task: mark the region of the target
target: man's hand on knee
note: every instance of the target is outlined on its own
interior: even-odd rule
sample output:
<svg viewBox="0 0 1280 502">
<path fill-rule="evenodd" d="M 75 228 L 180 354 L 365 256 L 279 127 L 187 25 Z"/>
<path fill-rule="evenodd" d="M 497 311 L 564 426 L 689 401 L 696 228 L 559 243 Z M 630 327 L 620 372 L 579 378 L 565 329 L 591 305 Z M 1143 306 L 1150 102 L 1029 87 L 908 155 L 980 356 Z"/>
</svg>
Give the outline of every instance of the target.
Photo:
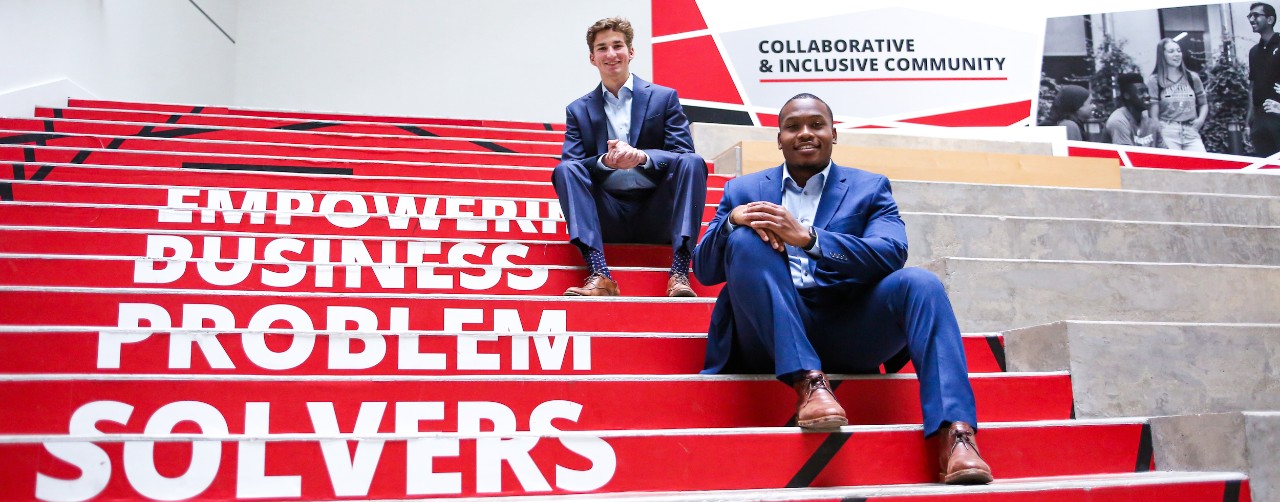
<svg viewBox="0 0 1280 502">
<path fill-rule="evenodd" d="M 608 140 L 608 150 L 603 159 L 606 166 L 616 169 L 631 169 L 645 163 L 648 158 L 644 152 L 631 146 L 624 141 L 616 140 Z"/>
<path fill-rule="evenodd" d="M 738 220 L 759 232 L 764 231 L 772 236 L 771 243 L 776 250 L 785 252 L 784 245 L 788 244 L 794 246 L 803 247 L 810 243 L 809 227 L 802 224 L 784 207 L 778 204 L 762 201 L 746 204 L 746 208 Z"/>
<path fill-rule="evenodd" d="M 786 210 L 779 205 L 763 201 L 756 201 L 736 207 L 729 216 L 729 221 L 735 225 L 746 226 L 755 231 L 760 238 L 767 243 L 776 251 L 785 253 L 785 245 L 791 243 L 784 239 L 775 227 L 763 223 L 777 218 L 775 212 L 780 211 L 793 221 L 795 221 Z M 806 238 L 805 243 L 807 243 L 807 230 L 804 230 Z"/>
</svg>

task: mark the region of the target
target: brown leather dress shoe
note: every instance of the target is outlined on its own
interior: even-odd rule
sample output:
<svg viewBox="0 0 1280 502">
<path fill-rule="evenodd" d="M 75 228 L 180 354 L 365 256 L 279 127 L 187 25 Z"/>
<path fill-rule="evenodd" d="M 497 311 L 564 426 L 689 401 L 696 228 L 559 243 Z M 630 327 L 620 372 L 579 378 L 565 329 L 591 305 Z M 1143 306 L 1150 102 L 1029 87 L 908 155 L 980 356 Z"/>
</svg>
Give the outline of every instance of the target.
<svg viewBox="0 0 1280 502">
<path fill-rule="evenodd" d="M 939 434 L 940 450 L 940 481 L 949 484 L 987 484 L 992 482 L 993 478 L 989 466 L 981 457 L 974 438 L 975 432 L 969 425 L 963 422 L 954 422 L 947 431 Z"/>
<path fill-rule="evenodd" d="M 565 296 L 618 296 L 620 293 L 617 282 L 601 274 L 591 274 L 586 280 L 582 287 L 570 287 L 564 293 Z"/>
<path fill-rule="evenodd" d="M 687 274 L 672 274 L 669 278 L 666 291 L 668 297 L 697 297 L 696 293 L 691 288 Z"/>
<path fill-rule="evenodd" d="M 823 430 L 836 429 L 848 423 L 843 409 L 835 399 L 825 374 L 817 370 L 810 370 L 805 376 L 793 383 L 793 387 L 797 394 L 797 425 L 803 428 Z"/>
</svg>

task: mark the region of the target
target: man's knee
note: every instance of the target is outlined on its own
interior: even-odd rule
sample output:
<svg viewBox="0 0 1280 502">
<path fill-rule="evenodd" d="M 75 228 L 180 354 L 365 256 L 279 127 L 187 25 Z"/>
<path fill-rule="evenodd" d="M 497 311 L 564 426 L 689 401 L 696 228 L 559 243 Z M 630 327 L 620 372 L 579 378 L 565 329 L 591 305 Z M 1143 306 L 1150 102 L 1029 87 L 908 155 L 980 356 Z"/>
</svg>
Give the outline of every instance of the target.
<svg viewBox="0 0 1280 502">
<path fill-rule="evenodd" d="M 938 294 L 945 295 L 945 287 L 936 275 L 929 271 L 918 267 L 906 267 L 892 273 L 883 280 L 907 294 Z"/>
<path fill-rule="evenodd" d="M 732 256 L 738 257 L 745 256 L 756 257 L 765 256 L 776 253 L 768 243 L 762 240 L 754 230 L 746 226 L 737 226 L 729 235 L 726 241 L 726 253 Z"/>
<path fill-rule="evenodd" d="M 677 156 L 671 167 L 675 173 L 685 173 L 697 177 L 706 178 L 708 175 L 708 170 L 704 159 L 699 155 L 695 153 L 682 153 Z"/>
<path fill-rule="evenodd" d="M 572 160 L 563 160 L 553 169 L 552 180 L 554 184 L 560 185 L 571 179 L 589 179 L 586 167 L 580 161 Z"/>
</svg>

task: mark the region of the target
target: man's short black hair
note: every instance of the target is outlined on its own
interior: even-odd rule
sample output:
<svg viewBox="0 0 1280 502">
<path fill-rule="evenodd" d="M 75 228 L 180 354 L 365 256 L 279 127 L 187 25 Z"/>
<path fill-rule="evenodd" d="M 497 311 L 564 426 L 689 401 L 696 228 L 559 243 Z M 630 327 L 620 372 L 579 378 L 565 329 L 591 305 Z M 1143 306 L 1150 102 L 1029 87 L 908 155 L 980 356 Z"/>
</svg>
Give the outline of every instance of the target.
<svg viewBox="0 0 1280 502">
<path fill-rule="evenodd" d="M 1129 91 L 1131 86 L 1135 84 L 1145 84 L 1143 77 L 1137 73 L 1125 73 L 1118 76 L 1117 81 L 1117 86 L 1122 94 Z"/>
<path fill-rule="evenodd" d="M 1276 17 L 1276 12 L 1273 6 L 1269 4 L 1261 2 L 1256 2 L 1251 4 L 1249 10 L 1251 11 L 1256 8 L 1262 7 L 1264 15 L 1271 17 Z"/>
<path fill-rule="evenodd" d="M 813 99 L 823 104 L 827 111 L 827 119 L 834 122 L 833 112 L 829 104 L 817 96 L 810 93 L 799 93 L 786 101 L 782 108 L 784 108 L 793 101 L 800 99 Z"/>
</svg>

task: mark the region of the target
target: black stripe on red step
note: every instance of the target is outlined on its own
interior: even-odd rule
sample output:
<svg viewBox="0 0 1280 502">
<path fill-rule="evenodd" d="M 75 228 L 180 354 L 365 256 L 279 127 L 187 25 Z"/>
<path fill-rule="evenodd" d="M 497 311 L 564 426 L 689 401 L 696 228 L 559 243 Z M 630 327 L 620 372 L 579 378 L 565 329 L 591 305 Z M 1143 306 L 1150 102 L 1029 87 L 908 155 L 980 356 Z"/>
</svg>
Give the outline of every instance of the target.
<svg viewBox="0 0 1280 502">
<path fill-rule="evenodd" d="M 826 438 L 787 484 L 785 488 L 800 488 L 809 487 L 822 471 L 830 462 L 853 434 L 845 432 L 833 432 Z"/>
<path fill-rule="evenodd" d="M 276 127 L 273 129 L 284 130 L 307 131 L 333 126 L 338 124 L 333 122 L 315 121 L 305 122 L 294 124 L 290 124 L 282 126 Z"/>
<path fill-rule="evenodd" d="M 1001 372 L 1007 371 L 1005 350 L 999 335 L 991 335 L 985 337 L 994 358 Z"/>
<path fill-rule="evenodd" d="M 314 174 L 345 175 L 350 176 L 354 174 L 353 169 L 347 168 L 314 167 L 279 165 L 228 164 L 218 163 L 196 163 L 184 162 L 182 168 L 210 170 L 250 171 Z"/>
<path fill-rule="evenodd" d="M 1153 456 L 1153 442 L 1151 424 L 1142 424 L 1141 435 L 1139 442 L 1137 459 L 1134 472 L 1149 472 L 1153 470 L 1154 459 Z"/>
<path fill-rule="evenodd" d="M 1226 481 L 1224 491 L 1223 502 L 1240 502 L 1240 499 L 1242 483 L 1240 480 L 1235 480 L 1231 481 Z"/>
<path fill-rule="evenodd" d="M 69 137 L 64 135 L 41 133 L 28 133 L 26 134 L 19 134 L 0 138 L 0 144 L 16 144 L 39 143 L 43 146 L 43 142 L 48 140 Z"/>
<path fill-rule="evenodd" d="M 516 153 L 515 151 L 502 146 L 495 143 L 484 141 L 472 141 L 472 143 L 495 152 L 502 153 Z"/>
<path fill-rule="evenodd" d="M 436 134 L 416 126 L 408 125 L 398 125 L 397 127 L 401 129 L 414 134 L 418 136 L 431 137 L 436 137 L 440 136 Z"/>
</svg>

